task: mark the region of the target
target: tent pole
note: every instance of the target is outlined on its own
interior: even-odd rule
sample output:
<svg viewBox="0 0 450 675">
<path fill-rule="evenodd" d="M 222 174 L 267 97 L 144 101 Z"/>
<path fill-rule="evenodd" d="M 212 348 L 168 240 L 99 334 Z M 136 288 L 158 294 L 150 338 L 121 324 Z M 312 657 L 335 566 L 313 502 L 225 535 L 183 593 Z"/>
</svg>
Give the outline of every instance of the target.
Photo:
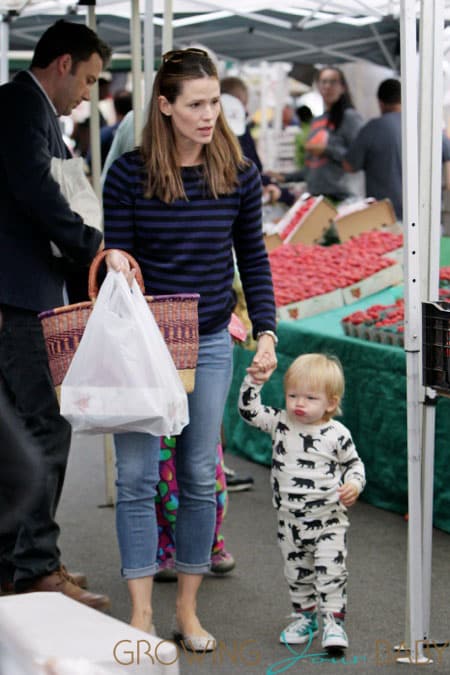
<svg viewBox="0 0 450 675">
<path fill-rule="evenodd" d="M 0 85 L 8 82 L 9 78 L 9 61 L 8 57 L 9 45 L 9 22 L 7 16 L 2 16 L 0 20 Z"/>
<path fill-rule="evenodd" d="M 94 190 L 101 203 L 102 197 L 101 182 L 100 178 L 101 170 L 100 139 L 100 127 L 98 82 L 91 88 L 90 103 L 90 140 L 91 162 L 92 182 Z M 105 497 L 106 501 L 105 505 L 110 506 L 114 504 L 113 478 L 114 472 L 114 462 L 112 448 L 112 435 L 103 435 L 104 453 L 104 459 L 105 481 L 106 488 Z M 87 23 L 88 27 L 95 31 L 96 27 L 95 5 L 89 5 L 87 9 Z M 97 114 L 93 114 L 95 110 Z"/>
<path fill-rule="evenodd" d="M 172 50 L 173 46 L 173 0 L 164 0 L 164 19 L 162 41 L 162 53 Z"/>
<path fill-rule="evenodd" d="M 154 4 L 153 0 L 145 0 L 145 9 L 143 29 L 144 41 L 144 109 L 148 106 L 151 96 L 155 66 L 154 51 L 155 51 L 154 26 L 153 20 L 154 16 Z"/>
<path fill-rule="evenodd" d="M 421 5 L 420 56 L 421 73 L 420 90 L 420 188 L 419 197 L 420 201 L 419 224 L 421 259 L 421 300 L 439 300 L 440 213 L 442 170 L 442 76 L 444 12 L 443 0 L 436 0 L 432 3 L 422 1 Z M 434 459 L 436 392 L 427 388 L 422 415 L 422 428 L 423 458 L 422 462 L 423 552 L 424 635 L 428 640 L 430 632 L 432 553 Z M 427 45 L 434 45 L 431 50 Z"/>
<path fill-rule="evenodd" d="M 402 0 L 400 21 L 401 31 L 402 111 L 402 153 L 404 228 L 405 244 L 404 248 L 405 292 L 405 342 L 407 385 L 408 488 L 408 565 L 409 635 L 410 655 L 397 660 L 401 663 L 420 663 L 428 661 L 423 655 L 423 614 L 422 561 L 421 468 L 420 401 L 419 363 L 420 355 L 420 327 L 421 319 L 419 271 L 418 196 L 418 158 L 417 103 L 416 34 L 416 16 L 414 0 Z"/>
<path fill-rule="evenodd" d="M 131 0 L 131 18 L 130 22 L 131 42 L 132 68 L 132 83 L 133 119 L 134 134 L 135 142 L 137 143 L 141 133 L 142 127 L 142 107 L 141 76 L 142 72 L 141 65 L 141 29 L 139 9 L 139 0 Z"/>
</svg>

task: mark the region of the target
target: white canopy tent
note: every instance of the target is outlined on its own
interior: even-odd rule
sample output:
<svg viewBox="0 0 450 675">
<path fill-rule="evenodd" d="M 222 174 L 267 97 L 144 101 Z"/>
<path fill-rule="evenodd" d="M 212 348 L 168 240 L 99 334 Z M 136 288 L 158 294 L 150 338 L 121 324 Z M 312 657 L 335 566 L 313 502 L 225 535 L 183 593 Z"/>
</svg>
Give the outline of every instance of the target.
<svg viewBox="0 0 450 675">
<path fill-rule="evenodd" d="M 391 67 L 396 66 L 387 41 L 379 29 L 387 18 L 399 19 L 403 109 L 403 189 L 405 252 L 405 347 L 407 362 L 408 489 L 409 499 L 408 587 L 409 606 L 406 639 L 411 651 L 405 662 L 418 664 L 426 662 L 421 641 L 429 637 L 434 446 L 434 406 L 427 404 L 436 396 L 433 391 L 425 391 L 421 384 L 421 300 L 437 299 L 438 289 L 442 111 L 444 58 L 450 49 L 444 29 L 445 20 L 450 21 L 450 0 L 369 0 L 290 0 L 278 2 L 276 11 L 264 0 L 247 0 L 238 7 L 239 3 L 231 0 L 146 0 L 114 3 L 109 0 L 98 0 L 96 7 L 88 7 L 87 19 L 91 27 L 102 13 L 131 16 L 131 38 L 134 82 L 139 82 L 141 66 L 141 23 L 138 18 L 144 16 L 144 61 L 147 83 L 151 81 L 154 54 L 175 46 L 184 46 L 195 41 L 218 43 L 225 33 L 228 40 L 226 53 L 222 48 L 218 56 L 237 59 L 235 43 L 242 43 L 240 27 L 245 27 L 246 35 L 259 35 L 268 47 L 263 57 L 255 46 L 254 59 L 311 62 L 317 50 L 313 40 L 307 41 L 319 27 L 370 26 L 372 44 Z M 7 80 L 6 62 L 14 13 L 24 17 L 44 13 L 66 13 L 72 0 L 0 0 L 0 32 L 1 80 Z M 319 52 L 323 62 L 340 62 L 368 57 L 355 55 L 370 38 L 343 42 L 337 34 Z M 138 114 L 142 108 L 137 86 L 133 107 Z M 417 59 L 416 28 L 418 20 L 420 28 L 420 51 Z M 163 29 L 158 43 L 155 35 L 158 27 Z M 27 32 L 24 36 L 32 46 L 33 38 Z M 140 117 L 136 114 L 136 129 L 140 129 Z M 93 156 L 94 171 L 99 160 Z M 208 31 L 200 31 L 199 26 L 206 26 Z M 278 40 L 278 46 L 273 51 L 273 42 Z M 249 33 L 248 22 L 254 29 Z"/>
</svg>

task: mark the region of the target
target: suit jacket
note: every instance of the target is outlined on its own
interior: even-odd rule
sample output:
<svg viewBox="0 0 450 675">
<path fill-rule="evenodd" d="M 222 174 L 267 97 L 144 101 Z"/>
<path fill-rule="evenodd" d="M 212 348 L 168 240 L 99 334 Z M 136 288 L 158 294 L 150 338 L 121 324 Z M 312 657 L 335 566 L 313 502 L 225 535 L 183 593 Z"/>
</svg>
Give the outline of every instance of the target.
<svg viewBox="0 0 450 675">
<path fill-rule="evenodd" d="M 52 157 L 65 158 L 67 154 L 57 117 L 46 96 L 29 74 L 24 70 L 10 82 L 0 87 L 0 303 L 40 312 L 63 304 L 62 292 L 67 262 L 86 267 L 95 255 L 101 241 L 101 233 L 83 222 L 82 218 L 71 210 L 57 183 L 51 176 L 50 165 Z M 62 259 L 53 258 L 50 246 L 52 240 L 64 254 Z"/>
</svg>

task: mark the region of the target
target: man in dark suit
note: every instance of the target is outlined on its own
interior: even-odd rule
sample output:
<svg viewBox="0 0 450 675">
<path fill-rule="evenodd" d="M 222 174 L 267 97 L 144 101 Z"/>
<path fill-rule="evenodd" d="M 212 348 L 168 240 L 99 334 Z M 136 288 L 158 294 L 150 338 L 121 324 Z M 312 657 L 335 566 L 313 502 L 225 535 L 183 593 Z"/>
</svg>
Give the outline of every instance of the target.
<svg viewBox="0 0 450 675">
<path fill-rule="evenodd" d="M 89 606 L 100 609 L 109 605 L 108 597 L 83 590 L 61 564 L 58 543 L 59 528 L 54 519 L 63 484 L 71 438 L 71 426 L 61 417 L 49 370 L 45 344 L 37 313 L 63 304 L 66 263 L 86 267 L 102 245 L 102 235 L 71 210 L 50 172 L 51 157 L 65 158 L 67 154 L 58 121 L 58 115 L 67 115 L 83 100 L 89 100 L 90 90 L 110 57 L 110 48 L 86 25 L 58 21 L 43 34 L 36 46 L 30 69 L 19 73 L 12 81 L 0 87 L 0 311 L 4 321 L 0 335 L 0 377 L 3 391 L 12 409 L 11 413 L 20 419 L 33 441 L 33 450 L 42 468 L 42 478 L 31 505 L 27 507 L 19 522 L 0 532 L 0 582 L 3 590 L 61 592 Z M 60 249 L 62 258 L 52 256 L 51 241 Z"/>
</svg>

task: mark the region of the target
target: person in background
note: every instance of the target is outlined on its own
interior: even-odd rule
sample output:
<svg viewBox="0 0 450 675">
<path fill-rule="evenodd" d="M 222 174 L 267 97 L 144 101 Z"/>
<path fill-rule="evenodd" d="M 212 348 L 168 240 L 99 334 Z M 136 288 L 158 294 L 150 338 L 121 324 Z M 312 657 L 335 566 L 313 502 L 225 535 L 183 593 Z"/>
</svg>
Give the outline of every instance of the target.
<svg viewBox="0 0 450 675">
<path fill-rule="evenodd" d="M 116 120 L 112 125 L 101 126 L 100 134 L 101 165 L 103 166 L 112 144 L 115 135 L 120 124 L 124 118 L 132 109 L 132 93 L 124 89 L 116 92 L 113 97 L 113 101 Z M 90 165 L 90 151 L 87 156 L 87 161 Z"/>
<path fill-rule="evenodd" d="M 325 110 L 323 114 L 312 119 L 309 135 L 305 144 L 305 160 L 303 169 L 287 174 L 271 174 L 279 180 L 287 182 L 294 181 L 306 181 L 306 191 L 313 195 L 323 195 L 333 202 L 338 203 L 354 196 L 350 183 L 342 165 L 343 160 L 352 142 L 363 125 L 363 118 L 354 108 L 345 76 L 339 68 L 327 66 L 319 71 L 317 82 L 319 91 L 322 96 Z"/>
<path fill-rule="evenodd" d="M 299 119 L 296 113 L 295 107 L 291 102 L 287 102 L 283 107 L 282 112 L 282 128 L 285 129 L 293 126 L 295 127 L 299 125 Z"/>
<path fill-rule="evenodd" d="M 217 443 L 232 371 L 232 342 L 228 327 L 234 305 L 232 285 L 234 272 L 233 249 L 240 269 L 250 315 L 258 345 L 250 371 L 263 380 L 269 377 L 276 366 L 275 304 L 269 263 L 262 235 L 261 210 L 261 187 L 258 169 L 243 158 L 240 147 L 226 123 L 220 107 L 220 86 L 216 67 L 205 50 L 192 48 L 165 53 L 156 76 L 141 147 L 118 158 L 109 169 L 104 186 L 105 241 L 108 248 L 119 248 L 132 254 L 140 264 L 147 292 L 162 294 L 199 292 L 199 354 L 194 391 L 188 395 L 190 423 L 177 438 L 176 466 L 179 500 L 175 531 L 178 580 L 174 631 L 188 650 L 205 652 L 215 650 L 218 641 L 202 627 L 197 614 L 197 596 L 204 574 L 209 571 L 216 516 L 215 486 Z M 117 528 L 123 575 L 127 581 L 132 607 L 131 625 L 151 631 L 153 575 L 157 572 L 157 525 L 154 500 L 159 479 L 159 438 L 144 434 L 117 434 L 115 440 L 118 477 Z M 129 262 L 120 252 L 112 250 L 107 257 L 108 266 L 128 274 Z"/>
<path fill-rule="evenodd" d="M 322 354 L 303 354 L 290 365 L 284 377 L 285 410 L 261 404 L 260 392 L 263 384 L 249 370 L 242 383 L 239 400 L 239 413 L 245 421 L 271 435 L 273 449 L 271 479 L 273 494 L 273 504 L 278 513 L 278 538 L 284 563 L 284 570 L 293 608 L 292 621 L 280 634 L 280 643 L 301 644 L 312 640 L 318 633 L 317 607 L 321 610 L 323 621 L 322 647 L 326 649 L 348 648 L 348 639 L 345 631 L 347 571 L 346 567 L 348 518 L 346 509 L 354 504 L 365 485 L 365 470 L 356 450 L 349 430 L 333 417 L 340 414 L 339 408 L 344 392 L 344 377 L 342 368 L 337 358 Z"/>
<path fill-rule="evenodd" d="M 346 79 L 342 71 L 335 67 L 325 67 L 320 70 L 317 81 L 318 87 L 323 99 L 325 112 L 311 121 L 311 127 L 309 136 L 305 144 L 305 175 L 308 191 L 313 195 L 324 195 L 334 202 L 339 202 L 354 196 L 348 184 L 347 178 L 342 166 L 342 161 L 350 145 L 363 125 L 363 118 L 354 108 Z"/>
<path fill-rule="evenodd" d="M 104 184 L 109 169 L 114 161 L 123 154 L 130 151 L 141 144 L 141 138 L 135 139 L 134 124 L 134 111 L 130 110 L 124 117 L 117 128 L 110 148 L 104 162 L 101 176 L 102 184 Z"/>
<path fill-rule="evenodd" d="M 273 177 L 263 171 L 263 166 L 257 151 L 255 142 L 251 134 L 250 126 L 247 122 L 248 88 L 244 81 L 240 78 L 231 76 L 221 79 L 221 100 L 223 109 L 229 125 L 237 137 L 242 149 L 244 156 L 252 160 L 260 171 L 263 188 L 263 194 L 267 202 L 280 202 L 289 207 L 295 202 L 296 196 L 286 188 L 279 186 Z"/>
<path fill-rule="evenodd" d="M 154 576 L 154 581 L 177 581 L 177 574 L 175 567 L 176 551 L 175 536 L 179 494 L 176 476 L 176 437 L 163 437 L 161 441 L 159 472 L 160 478 L 157 488 L 156 505 L 156 510 L 158 530 L 158 551 L 157 555 L 158 571 Z M 211 572 L 220 575 L 226 574 L 233 570 L 236 564 L 233 556 L 226 550 L 224 537 L 221 531 L 228 504 L 228 494 L 223 462 L 222 446 L 218 443 L 216 461 L 216 486 L 215 490 L 216 500 L 216 519 L 213 543 L 211 553 Z"/>
<path fill-rule="evenodd" d="M 381 113 L 379 117 L 369 120 L 360 131 L 348 150 L 343 162 L 344 169 L 349 172 L 364 170 L 366 183 L 366 196 L 378 199 L 390 198 L 398 220 L 401 221 L 403 217 L 402 194 L 402 153 L 401 110 L 401 83 L 398 79 L 390 78 L 382 81 L 377 90 L 377 97 Z M 442 162 L 450 161 L 450 141 L 443 133 Z"/>
<path fill-rule="evenodd" d="M 68 115 L 81 100 L 89 100 L 90 91 L 111 53 L 110 48 L 87 26 L 61 20 L 50 26 L 37 43 L 29 70 L 18 73 L 12 81 L 0 87 L 0 143 L 2 150 L 0 162 L 0 303 L 3 325 L 0 335 L 0 378 L 5 398 L 31 437 L 45 478 L 32 503 L 20 520 L 0 534 L 0 581 L 2 590 L 60 592 L 91 607 L 102 609 L 110 605 L 107 596 L 90 593 L 79 586 L 80 579 L 68 574 L 61 562 L 58 544 L 59 530 L 55 515 L 63 486 L 71 438 L 71 425 L 59 414 L 59 406 L 50 373 L 45 342 L 38 313 L 64 304 L 63 292 L 68 261 L 85 270 L 102 245 L 102 234 L 71 210 L 50 170 L 52 157 L 64 158 L 68 156 L 58 122 L 58 115 Z M 63 256 L 55 259 L 51 247 L 53 241 Z"/>
</svg>

